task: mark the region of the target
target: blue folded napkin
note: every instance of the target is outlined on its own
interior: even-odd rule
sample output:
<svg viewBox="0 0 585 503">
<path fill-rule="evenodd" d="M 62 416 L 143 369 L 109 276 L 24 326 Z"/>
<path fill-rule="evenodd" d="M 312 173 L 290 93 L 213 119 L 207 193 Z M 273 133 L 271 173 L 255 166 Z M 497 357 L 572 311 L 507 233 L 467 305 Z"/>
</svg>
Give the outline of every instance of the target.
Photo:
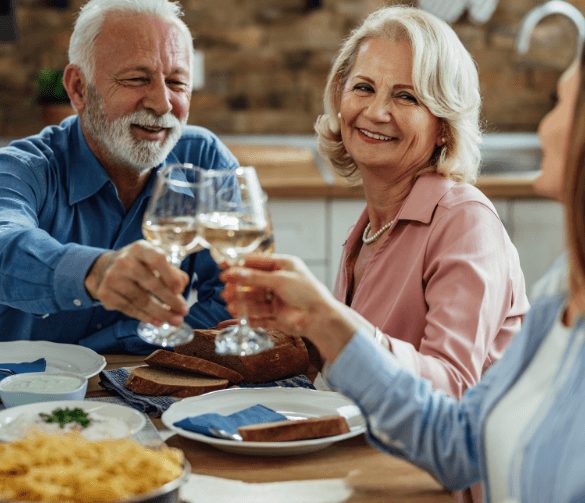
<svg viewBox="0 0 585 503">
<path fill-rule="evenodd" d="M 152 396 L 135 393 L 125 387 L 131 368 L 119 368 L 118 369 L 108 370 L 100 372 L 100 385 L 106 389 L 116 393 L 130 406 L 140 411 L 156 417 L 161 416 L 163 412 L 169 408 L 178 399 L 171 396 Z M 316 389 L 308 377 L 304 375 L 298 375 L 293 377 L 262 384 L 246 385 L 241 385 L 241 387 L 300 387 L 310 389 Z"/>
<path fill-rule="evenodd" d="M 36 360 L 31 362 L 7 363 L 0 363 L 0 369 L 7 369 L 11 370 L 16 373 L 21 373 L 44 372 L 46 369 L 46 358 L 40 358 Z M 1 380 L 8 376 L 7 374 L 0 372 L 0 380 Z"/>
<path fill-rule="evenodd" d="M 208 429 L 211 428 L 223 430 L 233 434 L 236 433 L 239 427 L 255 424 L 274 422 L 287 420 L 287 417 L 261 404 L 258 404 L 226 416 L 215 413 L 209 413 L 191 417 L 185 418 L 174 423 L 174 425 L 183 429 L 208 436 L 215 437 Z"/>
<path fill-rule="evenodd" d="M 152 396 L 135 393 L 125 387 L 131 368 L 120 368 L 100 372 L 100 385 L 107 390 L 115 392 L 130 406 L 140 411 L 156 417 L 160 417 L 164 411 L 170 407 L 178 399 L 171 396 Z"/>
</svg>

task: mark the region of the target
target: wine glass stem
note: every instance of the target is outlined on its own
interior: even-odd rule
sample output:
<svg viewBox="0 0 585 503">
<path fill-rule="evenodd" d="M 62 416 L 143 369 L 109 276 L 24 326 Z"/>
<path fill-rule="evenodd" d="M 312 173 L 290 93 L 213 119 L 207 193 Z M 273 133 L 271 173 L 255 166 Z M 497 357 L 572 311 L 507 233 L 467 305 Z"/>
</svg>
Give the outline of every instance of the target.
<svg viewBox="0 0 585 503">
<path fill-rule="evenodd" d="M 173 265 L 179 268 L 180 268 L 183 258 L 180 254 L 174 253 L 173 254 L 172 252 L 167 254 L 167 260 Z"/>
<path fill-rule="evenodd" d="M 247 305 L 244 299 L 244 294 L 245 290 L 241 288 L 237 288 L 238 304 L 238 312 L 239 324 L 242 329 L 247 329 L 249 325 Z"/>
<path fill-rule="evenodd" d="M 238 322 L 241 329 L 246 330 L 249 328 L 248 312 L 247 305 L 244 298 L 246 289 L 245 287 L 236 286 L 236 291 L 238 307 Z M 231 266 L 245 267 L 245 262 L 243 258 L 241 258 L 232 262 Z"/>
</svg>

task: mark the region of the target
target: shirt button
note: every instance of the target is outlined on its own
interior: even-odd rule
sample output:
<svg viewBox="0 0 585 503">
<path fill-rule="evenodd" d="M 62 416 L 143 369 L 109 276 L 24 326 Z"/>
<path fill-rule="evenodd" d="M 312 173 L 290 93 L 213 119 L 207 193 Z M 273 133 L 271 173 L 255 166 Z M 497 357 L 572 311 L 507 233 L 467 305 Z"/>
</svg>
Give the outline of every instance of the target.
<svg viewBox="0 0 585 503">
<path fill-rule="evenodd" d="M 99 323 L 96 325 L 96 329 L 98 330 L 102 329 L 102 325 L 103 324 Z"/>
<path fill-rule="evenodd" d="M 78 307 L 82 305 L 82 303 L 80 299 L 74 299 L 73 302 L 74 305 Z"/>
</svg>

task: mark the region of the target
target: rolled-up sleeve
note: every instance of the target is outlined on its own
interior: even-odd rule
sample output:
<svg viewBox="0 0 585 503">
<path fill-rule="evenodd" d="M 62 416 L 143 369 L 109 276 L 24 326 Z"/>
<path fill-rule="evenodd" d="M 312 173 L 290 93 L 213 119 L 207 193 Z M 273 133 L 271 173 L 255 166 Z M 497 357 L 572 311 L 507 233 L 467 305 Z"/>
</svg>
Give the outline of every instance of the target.
<svg viewBox="0 0 585 503">
<path fill-rule="evenodd" d="M 99 248 L 74 244 L 62 244 L 39 227 L 37 215 L 40 209 L 45 203 L 47 182 L 43 177 L 42 169 L 34 169 L 14 155 L 0 155 L 0 303 L 32 314 L 45 314 L 65 310 L 72 310 L 90 307 L 94 303 L 85 290 L 84 279 L 87 272 L 95 260 L 104 250 Z"/>
<path fill-rule="evenodd" d="M 480 429 L 478 414 L 481 401 L 481 392 L 464 404 L 440 391 L 433 391 L 431 384 L 403 368 L 392 354 L 382 348 L 367 335 L 357 332 L 332 364 L 327 367 L 324 376 L 330 386 L 345 395 L 357 404 L 367 422 L 369 442 L 379 449 L 412 462 L 436 476 L 449 489 L 461 489 L 478 481 L 480 477 L 480 464 L 477 446 Z"/>
</svg>

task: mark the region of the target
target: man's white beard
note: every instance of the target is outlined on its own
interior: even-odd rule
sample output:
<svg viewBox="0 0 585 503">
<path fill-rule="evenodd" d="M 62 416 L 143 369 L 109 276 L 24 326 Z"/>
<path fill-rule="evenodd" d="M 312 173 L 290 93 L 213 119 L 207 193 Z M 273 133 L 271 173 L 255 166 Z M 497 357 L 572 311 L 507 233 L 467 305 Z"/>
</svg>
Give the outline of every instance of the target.
<svg viewBox="0 0 585 503">
<path fill-rule="evenodd" d="M 180 138 L 185 121 L 181 121 L 170 112 L 159 116 L 146 109 L 130 113 L 112 121 L 108 121 L 104 108 L 104 101 L 93 85 L 88 85 L 87 92 L 87 104 L 85 112 L 81 115 L 80 120 L 83 128 L 101 148 L 111 160 L 125 165 L 134 170 L 141 172 L 152 168 L 160 164 L 165 160 Z M 169 128 L 166 138 L 162 142 L 136 139 L 131 132 L 132 124 L 144 126 Z"/>
</svg>

